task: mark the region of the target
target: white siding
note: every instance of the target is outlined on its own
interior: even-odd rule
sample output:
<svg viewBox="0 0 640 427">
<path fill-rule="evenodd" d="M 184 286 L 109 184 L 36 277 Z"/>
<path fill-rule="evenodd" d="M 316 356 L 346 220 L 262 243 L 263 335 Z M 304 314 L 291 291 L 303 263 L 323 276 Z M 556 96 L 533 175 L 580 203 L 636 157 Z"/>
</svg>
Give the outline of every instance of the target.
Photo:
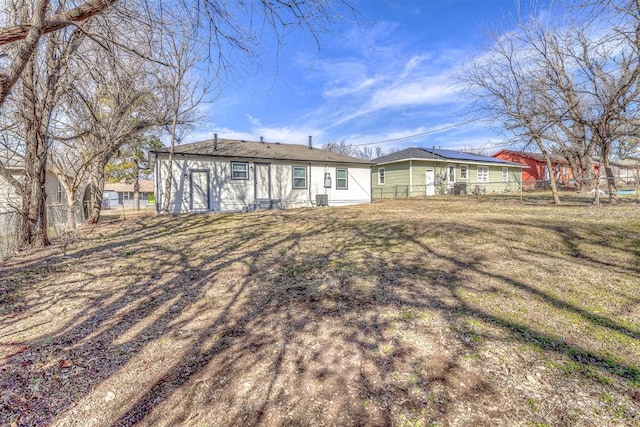
<svg viewBox="0 0 640 427">
<path fill-rule="evenodd" d="M 174 213 L 185 213 L 190 211 L 190 172 L 196 170 L 209 171 L 210 184 L 209 211 L 234 211 L 253 210 L 256 206 L 255 188 L 256 184 L 255 163 L 270 164 L 269 171 L 271 200 L 277 200 L 280 207 L 285 208 L 307 207 L 315 205 L 317 194 L 327 194 L 330 206 L 336 206 L 371 202 L 370 183 L 370 167 L 366 165 L 336 164 L 323 164 L 304 162 L 290 162 L 271 160 L 216 159 L 192 156 L 180 156 L 173 159 L 172 195 L 169 210 Z M 168 174 L 168 157 L 158 157 L 155 177 L 157 207 L 162 207 L 165 181 Z M 249 175 L 247 180 L 231 180 L 231 160 L 236 161 L 245 161 L 249 163 Z M 293 166 L 304 166 L 307 171 L 307 189 L 293 189 Z M 348 189 L 336 189 L 336 168 L 346 168 L 348 172 Z M 331 188 L 324 188 L 324 178 L 327 171 L 331 176 Z"/>
<path fill-rule="evenodd" d="M 13 211 L 22 207 L 22 199 L 16 192 L 13 186 L 3 178 L 5 177 L 0 176 L 0 212 Z M 48 205 L 57 205 L 62 204 L 66 205 L 67 201 L 66 194 L 62 188 L 62 197 L 60 201 L 58 198 L 58 188 L 59 182 L 55 174 L 47 171 L 45 189 L 47 196 L 46 201 Z M 17 172 L 12 175 L 21 182 L 23 178 L 23 173 Z"/>
<path fill-rule="evenodd" d="M 55 174 L 51 172 L 47 172 L 45 189 L 47 196 L 47 205 L 67 205 L 67 198 L 66 193 L 61 186 L 61 199 L 58 196 L 59 181 Z"/>
<path fill-rule="evenodd" d="M 15 211 L 13 210 L 19 209 L 22 203 L 20 196 L 15 192 L 14 188 L 4 177 L 0 175 L 0 212 Z M 12 176 L 17 179 L 22 180 L 22 174 L 12 174 Z"/>
</svg>

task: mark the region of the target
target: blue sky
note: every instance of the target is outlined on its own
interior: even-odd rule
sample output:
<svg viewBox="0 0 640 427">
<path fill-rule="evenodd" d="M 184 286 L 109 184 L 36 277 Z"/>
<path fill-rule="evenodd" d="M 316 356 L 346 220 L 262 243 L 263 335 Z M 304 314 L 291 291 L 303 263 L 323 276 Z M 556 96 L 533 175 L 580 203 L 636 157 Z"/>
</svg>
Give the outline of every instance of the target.
<svg viewBox="0 0 640 427">
<path fill-rule="evenodd" d="M 277 58 L 275 44 L 267 42 L 260 48 L 258 60 L 250 63 L 241 74 L 226 77 L 216 100 L 203 106 L 205 118 L 199 127 L 186 138 L 187 142 L 211 138 L 214 132 L 225 138 L 276 141 L 284 143 L 305 143 L 311 134 L 317 147 L 333 140 L 357 145 L 366 144 L 379 145 L 385 151 L 415 146 L 461 149 L 480 147 L 492 152 L 504 139 L 499 133 L 478 122 L 464 123 L 470 118 L 465 115 L 464 95 L 455 84 L 454 75 L 461 65 L 482 54 L 490 41 L 489 35 L 509 30 L 516 7 L 515 0 L 351 0 L 352 4 L 361 15 L 358 22 L 343 21 L 333 29 L 333 34 L 323 34 L 319 47 L 309 38 L 295 33 L 279 48 Z M 521 10 L 525 15 L 530 12 L 522 5 Z"/>
</svg>

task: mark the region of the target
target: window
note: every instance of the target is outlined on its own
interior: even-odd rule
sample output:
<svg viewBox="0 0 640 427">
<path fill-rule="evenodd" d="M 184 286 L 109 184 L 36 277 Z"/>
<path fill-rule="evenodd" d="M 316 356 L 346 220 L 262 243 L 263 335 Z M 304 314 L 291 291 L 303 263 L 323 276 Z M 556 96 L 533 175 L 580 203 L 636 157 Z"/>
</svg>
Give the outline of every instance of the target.
<svg viewBox="0 0 640 427">
<path fill-rule="evenodd" d="M 231 168 L 232 172 L 231 176 L 232 180 L 248 180 L 248 162 L 231 162 Z"/>
<path fill-rule="evenodd" d="M 480 182 L 489 182 L 489 169 L 488 167 L 478 166 L 477 173 L 477 181 Z"/>
<path fill-rule="evenodd" d="M 461 165 L 460 168 L 460 179 L 463 180 L 467 180 L 468 178 L 468 166 L 466 165 Z"/>
<path fill-rule="evenodd" d="M 336 189 L 348 189 L 348 170 L 345 168 L 341 169 L 336 169 Z"/>
<path fill-rule="evenodd" d="M 502 170 L 502 182 L 508 182 L 508 169 L 507 167 L 503 167 Z"/>
<path fill-rule="evenodd" d="M 307 168 L 303 167 L 293 166 L 293 189 L 307 189 Z"/>
<path fill-rule="evenodd" d="M 135 193 L 129 192 L 123 192 L 123 200 L 133 200 L 134 198 L 133 194 Z"/>
<path fill-rule="evenodd" d="M 385 183 L 385 168 L 378 168 L 378 184 L 380 185 L 384 185 Z"/>
</svg>

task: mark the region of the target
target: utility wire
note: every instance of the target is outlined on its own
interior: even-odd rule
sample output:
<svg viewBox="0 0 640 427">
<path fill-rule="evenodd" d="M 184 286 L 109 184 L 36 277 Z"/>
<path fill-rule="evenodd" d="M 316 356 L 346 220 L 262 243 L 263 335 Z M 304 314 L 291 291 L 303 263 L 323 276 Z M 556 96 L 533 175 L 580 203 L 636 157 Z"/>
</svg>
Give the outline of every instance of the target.
<svg viewBox="0 0 640 427">
<path fill-rule="evenodd" d="M 469 120 L 455 124 L 431 130 L 420 133 L 402 137 L 395 138 L 373 142 L 357 144 L 353 144 L 354 147 L 381 144 L 390 142 L 394 142 L 404 140 L 411 139 L 447 130 L 481 120 L 480 118 Z"/>
</svg>

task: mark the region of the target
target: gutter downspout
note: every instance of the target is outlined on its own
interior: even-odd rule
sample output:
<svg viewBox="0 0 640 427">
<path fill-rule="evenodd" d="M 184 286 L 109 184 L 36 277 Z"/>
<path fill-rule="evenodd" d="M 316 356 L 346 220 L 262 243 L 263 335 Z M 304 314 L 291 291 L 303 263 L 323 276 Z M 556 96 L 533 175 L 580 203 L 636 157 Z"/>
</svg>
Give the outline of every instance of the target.
<svg viewBox="0 0 640 427">
<path fill-rule="evenodd" d="M 159 193 L 160 184 L 159 186 L 160 179 L 160 175 L 161 171 L 158 167 L 158 157 L 157 153 L 153 153 L 155 154 L 154 159 L 154 169 L 155 167 L 154 179 L 155 201 L 154 205 L 155 209 L 155 215 L 158 215 L 160 212 L 159 205 L 160 191 Z"/>
<path fill-rule="evenodd" d="M 308 189 L 308 199 L 311 207 L 314 207 L 311 196 L 311 171 L 312 167 L 311 163 L 309 163 L 308 168 L 309 173 L 308 174 L 308 185 L 307 183 Z"/>
</svg>

